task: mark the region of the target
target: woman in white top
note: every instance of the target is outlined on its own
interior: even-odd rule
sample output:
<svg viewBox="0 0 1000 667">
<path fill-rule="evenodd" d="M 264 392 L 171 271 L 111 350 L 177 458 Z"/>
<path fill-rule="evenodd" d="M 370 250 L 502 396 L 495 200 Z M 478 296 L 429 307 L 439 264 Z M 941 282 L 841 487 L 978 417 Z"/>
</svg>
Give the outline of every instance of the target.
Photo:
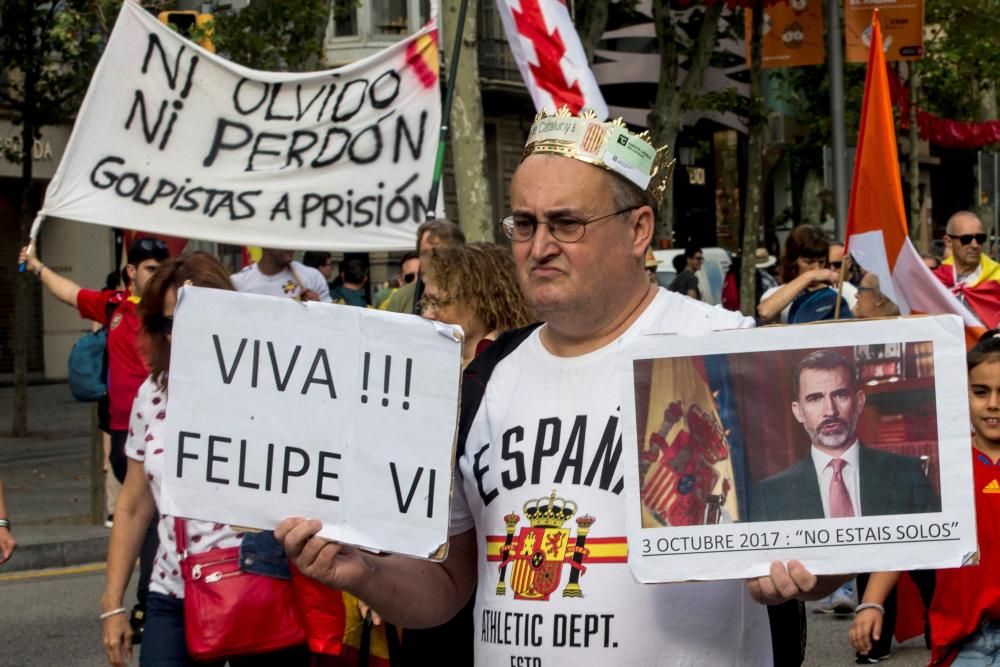
<svg viewBox="0 0 1000 667">
<path fill-rule="evenodd" d="M 185 284 L 229 290 L 233 289 L 228 273 L 213 255 L 194 251 L 164 262 L 150 281 L 139 307 L 143 330 L 139 342 L 152 373 L 140 388 L 133 404 L 127 443 L 128 473 L 117 504 L 109 546 L 105 587 L 101 600 L 102 639 L 109 662 L 115 667 L 124 665 L 132 658 L 132 632 L 122 602 L 147 526 L 158 511 L 164 467 L 164 440 L 171 333 L 178 288 Z M 180 571 L 173 517 L 161 514 L 158 523 L 159 547 L 152 570 L 143 634 L 140 666 L 193 666 L 185 644 L 183 609 L 184 584 Z M 239 546 L 244 535 L 222 524 L 188 520 L 186 526 L 188 553 L 201 553 L 212 549 Z M 308 655 L 305 646 L 262 655 L 229 658 L 229 665 L 244 667 L 251 665 L 307 665 Z"/>
</svg>

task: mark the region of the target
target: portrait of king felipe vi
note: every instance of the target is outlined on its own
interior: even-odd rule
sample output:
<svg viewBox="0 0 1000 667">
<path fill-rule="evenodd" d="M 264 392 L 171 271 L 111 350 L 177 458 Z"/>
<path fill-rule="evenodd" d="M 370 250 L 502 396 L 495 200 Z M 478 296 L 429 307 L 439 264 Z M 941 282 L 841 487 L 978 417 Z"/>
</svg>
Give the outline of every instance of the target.
<svg viewBox="0 0 1000 667">
<path fill-rule="evenodd" d="M 751 495 L 749 510 L 750 521 L 773 521 L 924 513 L 940 511 L 940 500 L 917 457 L 877 449 L 862 442 L 858 435 L 858 426 L 866 405 L 866 393 L 858 380 L 854 362 L 838 350 L 828 349 L 813 352 L 800 360 L 793 371 L 791 413 L 808 436 L 810 445 L 808 454 L 791 466 L 758 482 Z"/>
</svg>

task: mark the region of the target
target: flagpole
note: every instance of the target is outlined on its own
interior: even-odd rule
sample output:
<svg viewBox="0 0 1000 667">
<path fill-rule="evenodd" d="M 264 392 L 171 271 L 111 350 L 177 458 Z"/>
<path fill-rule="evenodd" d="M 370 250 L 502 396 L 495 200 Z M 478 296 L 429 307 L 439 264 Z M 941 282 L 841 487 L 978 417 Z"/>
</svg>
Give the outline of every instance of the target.
<svg viewBox="0 0 1000 667">
<path fill-rule="evenodd" d="M 446 143 L 450 122 L 450 116 L 457 76 L 457 69 L 468 4 L 468 0 L 461 0 L 449 68 L 445 97 L 443 105 L 438 147 L 426 212 L 428 220 L 435 217 L 445 154 Z M 439 22 L 439 29 L 444 26 Z"/>
<path fill-rule="evenodd" d="M 840 14 L 841 4 L 840 0 L 828 0 L 828 68 L 830 80 L 830 106 L 832 137 L 831 144 L 833 174 L 834 208 L 834 226 L 836 239 L 844 239 L 848 202 L 848 188 L 846 166 L 845 111 L 844 104 L 843 65 L 843 41 L 841 29 Z"/>
<path fill-rule="evenodd" d="M 847 254 L 846 244 L 844 254 L 842 259 L 838 283 L 837 296 L 835 307 L 834 320 L 836 321 L 840 319 L 841 304 L 842 300 L 843 287 L 845 280 L 847 267 L 851 257 Z"/>
</svg>

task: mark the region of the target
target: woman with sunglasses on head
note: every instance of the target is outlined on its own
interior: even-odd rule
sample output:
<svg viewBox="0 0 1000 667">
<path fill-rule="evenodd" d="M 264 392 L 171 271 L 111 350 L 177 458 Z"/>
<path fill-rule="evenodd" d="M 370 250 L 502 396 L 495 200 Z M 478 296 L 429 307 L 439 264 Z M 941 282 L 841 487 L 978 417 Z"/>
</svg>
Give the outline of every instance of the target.
<svg viewBox="0 0 1000 667">
<path fill-rule="evenodd" d="M 830 304 L 834 304 L 838 294 L 831 286 L 835 286 L 839 278 L 838 273 L 828 268 L 829 242 L 820 227 L 804 224 L 796 227 L 787 238 L 781 261 L 781 285 L 767 290 L 762 296 L 758 309 L 760 323 L 782 323 L 814 321 L 820 319 L 833 319 L 832 308 L 828 308 L 830 317 L 812 317 L 808 320 L 803 317 L 807 311 L 802 308 L 807 299 L 829 297 Z M 848 317 L 851 312 L 845 308 Z"/>
<path fill-rule="evenodd" d="M 160 545 L 154 562 L 144 628 L 140 665 L 173 666 L 194 665 L 186 648 L 183 605 L 184 583 L 181 575 L 174 518 L 158 513 L 164 466 L 164 444 L 173 315 L 181 285 L 233 290 L 229 274 L 216 258 L 204 252 L 192 252 L 164 262 L 148 282 L 139 310 L 142 326 L 143 347 L 151 373 L 140 388 L 133 404 L 126 446 L 128 472 L 119 498 L 109 545 L 105 586 L 101 600 L 102 639 L 109 663 L 115 667 L 125 665 L 132 657 L 132 635 L 122 602 L 147 525 L 157 515 Z M 201 553 L 216 548 L 240 546 L 243 535 L 224 525 L 190 520 L 184 521 L 189 553 Z M 268 665 L 306 665 L 309 657 L 303 646 L 268 654 L 228 659 L 233 666 Z"/>
<path fill-rule="evenodd" d="M 473 243 L 467 245 L 434 249 L 423 264 L 425 287 L 420 305 L 422 315 L 430 319 L 461 326 L 465 334 L 463 346 L 463 367 L 469 364 L 480 350 L 505 330 L 525 326 L 537 319 L 525 301 L 517 281 L 513 261 L 508 250 L 491 243 Z"/>
</svg>

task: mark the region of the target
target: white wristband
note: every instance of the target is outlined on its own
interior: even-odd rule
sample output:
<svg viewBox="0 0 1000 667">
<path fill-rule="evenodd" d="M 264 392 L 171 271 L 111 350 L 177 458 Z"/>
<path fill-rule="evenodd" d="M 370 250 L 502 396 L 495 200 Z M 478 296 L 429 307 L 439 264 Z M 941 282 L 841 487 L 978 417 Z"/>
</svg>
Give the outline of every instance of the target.
<svg viewBox="0 0 1000 667">
<path fill-rule="evenodd" d="M 100 614 L 99 619 L 103 621 L 113 616 L 120 614 L 124 614 L 128 611 L 124 607 L 120 607 Z"/>
<path fill-rule="evenodd" d="M 874 609 L 879 611 L 883 616 L 885 613 L 885 609 L 883 605 L 876 603 L 868 602 L 859 604 L 855 609 L 856 613 L 866 609 Z"/>
</svg>

